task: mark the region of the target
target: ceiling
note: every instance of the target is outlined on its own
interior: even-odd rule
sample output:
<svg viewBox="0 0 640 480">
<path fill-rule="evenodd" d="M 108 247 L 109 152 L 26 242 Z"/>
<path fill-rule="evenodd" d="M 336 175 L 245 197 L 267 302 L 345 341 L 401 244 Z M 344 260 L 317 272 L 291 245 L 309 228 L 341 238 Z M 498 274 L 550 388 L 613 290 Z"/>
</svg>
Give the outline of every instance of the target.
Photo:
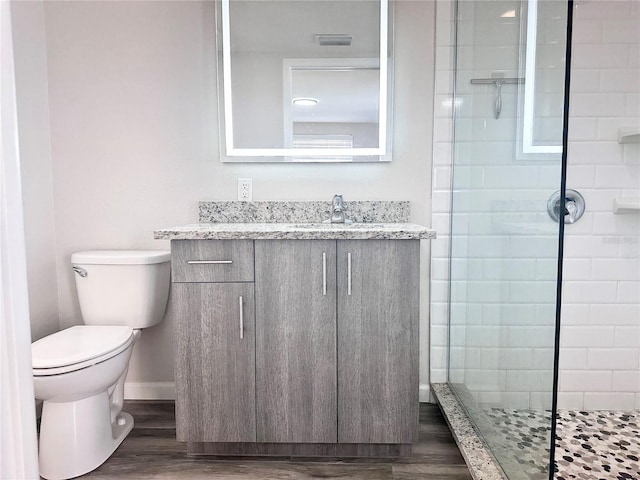
<svg viewBox="0 0 640 480">
<path fill-rule="evenodd" d="M 327 70 L 309 70 L 297 71 L 293 73 L 292 97 L 309 97 L 318 99 L 318 104 L 311 106 L 292 105 L 292 122 L 326 122 L 349 123 L 378 123 L 379 110 L 379 69 L 366 69 L 342 70 L 335 71 Z"/>
<path fill-rule="evenodd" d="M 380 0 L 230 0 L 231 50 L 238 52 L 279 52 L 286 56 L 315 57 L 379 57 L 379 47 Z M 316 34 L 350 34 L 353 38 L 351 46 L 320 46 L 315 38 Z"/>
</svg>

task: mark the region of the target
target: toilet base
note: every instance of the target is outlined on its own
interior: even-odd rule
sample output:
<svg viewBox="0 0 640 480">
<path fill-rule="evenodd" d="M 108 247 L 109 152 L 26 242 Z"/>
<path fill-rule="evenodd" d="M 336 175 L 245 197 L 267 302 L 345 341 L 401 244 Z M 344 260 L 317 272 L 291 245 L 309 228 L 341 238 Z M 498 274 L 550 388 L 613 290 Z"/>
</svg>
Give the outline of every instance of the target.
<svg viewBox="0 0 640 480">
<path fill-rule="evenodd" d="M 111 414 L 109 393 L 105 391 L 90 397 L 72 402 L 57 403 L 45 401 L 43 405 L 39 444 L 39 463 L 41 476 L 48 480 L 65 480 L 79 476 L 94 470 L 107 460 L 133 428 L 134 422 L 133 417 L 128 413 L 120 412 L 115 421 L 111 423 Z"/>
</svg>

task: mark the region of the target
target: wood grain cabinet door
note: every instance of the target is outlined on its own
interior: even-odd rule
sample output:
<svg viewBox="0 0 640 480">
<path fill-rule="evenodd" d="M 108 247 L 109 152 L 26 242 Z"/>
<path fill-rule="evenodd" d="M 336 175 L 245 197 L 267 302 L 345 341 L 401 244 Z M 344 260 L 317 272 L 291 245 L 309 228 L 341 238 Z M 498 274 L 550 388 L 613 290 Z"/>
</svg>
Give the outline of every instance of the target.
<svg viewBox="0 0 640 480">
<path fill-rule="evenodd" d="M 257 442 L 309 443 L 335 443 L 337 439 L 336 307 L 336 240 L 255 240 L 256 311 L 256 350 Z"/>
<path fill-rule="evenodd" d="M 172 307 L 176 324 L 176 367 L 175 371 L 177 440 L 193 442 L 256 442 L 255 405 L 255 324 L 254 285 L 250 283 L 173 283 L 172 288 Z"/>
<path fill-rule="evenodd" d="M 419 240 L 337 240 L 338 276 L 338 441 L 342 443 L 411 443 L 417 430 L 418 394 Z"/>
</svg>

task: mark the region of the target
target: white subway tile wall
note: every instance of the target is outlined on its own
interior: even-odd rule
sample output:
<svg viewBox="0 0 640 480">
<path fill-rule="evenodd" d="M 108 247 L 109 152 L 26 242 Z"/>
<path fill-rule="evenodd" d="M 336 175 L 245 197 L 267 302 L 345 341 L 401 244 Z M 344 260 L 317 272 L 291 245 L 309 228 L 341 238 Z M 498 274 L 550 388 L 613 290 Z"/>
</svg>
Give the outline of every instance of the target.
<svg viewBox="0 0 640 480">
<path fill-rule="evenodd" d="M 445 25 L 449 36 L 438 34 L 440 58 L 436 75 L 436 104 L 444 107 L 437 110 L 434 151 L 434 205 L 433 224 L 438 226 L 440 247 L 432 251 L 432 288 L 437 294 L 432 297 L 432 380 L 446 380 L 446 341 L 449 332 L 451 348 L 449 381 L 463 384 L 479 402 L 506 408 L 528 408 L 532 405 L 550 405 L 553 361 L 555 280 L 557 243 L 557 227 L 545 216 L 547 198 L 560 186 L 559 162 L 532 162 L 515 159 L 518 106 L 518 85 L 504 85 L 502 93 L 502 109 L 499 120 L 494 118 L 495 85 L 471 85 L 471 78 L 486 78 L 492 75 L 519 76 L 520 3 L 515 0 L 477 3 L 459 2 L 456 96 L 454 214 L 450 217 L 451 190 L 453 87 L 453 16 L 451 2 L 438 2 L 438 25 Z M 563 83 L 557 67 L 546 70 L 539 84 L 547 87 L 536 94 L 546 98 L 546 115 L 559 115 L 551 94 Z M 563 41 L 556 26 L 551 25 L 554 15 L 550 14 L 540 27 L 549 42 Z M 538 64 L 553 64 L 558 53 L 548 50 L 539 54 L 546 60 Z M 562 137 L 557 126 L 545 135 L 555 141 Z M 447 331 L 447 300 L 451 297 L 451 330 Z M 450 238 L 453 242 L 453 262 L 449 265 Z M 450 266 L 451 290 L 446 289 Z M 514 16 L 502 15 L 512 10 L 519 13 Z"/>
<path fill-rule="evenodd" d="M 566 227 L 561 339 L 560 408 L 597 409 L 631 409 L 640 407 L 640 259 L 637 254 L 640 241 L 640 216 L 636 214 L 613 214 L 613 201 L 616 196 L 640 196 L 640 144 L 618 144 L 618 131 L 623 128 L 640 128 L 639 107 L 640 73 L 638 66 L 640 38 L 640 1 L 578 2 L 575 7 L 573 53 L 567 183 L 567 187 L 580 191 L 586 200 L 586 210 L 593 219 L 589 229 L 577 229 L 581 222 Z"/>
<path fill-rule="evenodd" d="M 453 220 L 454 260 L 449 266 L 452 144 L 454 20 L 452 1 L 437 1 L 437 55 L 433 193 L 433 224 L 438 226 L 439 237 L 432 248 L 431 382 L 447 380 L 447 333 L 451 336 L 450 382 L 464 383 L 479 401 L 507 408 L 548 408 L 550 400 L 557 244 L 556 224 L 549 223 L 545 210 L 547 197 L 560 186 L 559 166 L 554 161 L 524 162 L 515 159 L 517 89 L 504 87 L 503 111 L 498 122 L 493 117 L 494 86 L 470 85 L 470 78 L 485 77 L 497 70 L 508 76 L 518 76 L 518 49 L 499 47 L 505 44 L 518 45 L 520 19 L 502 19 L 498 29 L 494 10 L 504 12 L 511 3 L 518 12 L 519 2 L 484 2 L 481 9 L 470 2 L 461 2 L 459 14 L 458 51 L 455 191 Z M 568 187 L 581 191 L 587 202 L 587 212 L 578 223 L 566 227 L 560 369 L 560 408 L 615 408 L 640 406 L 640 306 L 639 215 L 614 215 L 613 198 L 640 195 L 640 164 L 638 144 L 618 144 L 619 128 L 640 127 L 638 112 L 640 81 L 638 62 L 640 39 L 640 1 L 577 2 L 575 13 L 573 48 Z M 550 42 L 557 41 L 563 27 L 549 20 L 539 28 Z M 451 298 L 451 332 L 447 332 L 449 294 Z M 549 83 L 563 68 L 558 64 L 555 72 L 547 71 Z M 452 286 L 447 289 L 451 266 Z"/>
</svg>

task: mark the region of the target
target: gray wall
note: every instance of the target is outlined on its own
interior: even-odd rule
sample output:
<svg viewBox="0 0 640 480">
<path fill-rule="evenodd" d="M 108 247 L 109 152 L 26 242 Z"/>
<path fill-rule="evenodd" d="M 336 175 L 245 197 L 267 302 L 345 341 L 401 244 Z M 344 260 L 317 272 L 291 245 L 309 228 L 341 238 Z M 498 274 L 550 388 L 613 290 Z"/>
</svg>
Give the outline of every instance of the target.
<svg viewBox="0 0 640 480">
<path fill-rule="evenodd" d="M 46 52 L 45 46 L 44 7 L 41 1 L 15 2 L 11 5 L 14 41 L 16 88 L 24 216 L 32 339 L 35 340 L 59 330 L 57 277 L 55 245 L 53 175 L 50 150 Z"/>
</svg>

